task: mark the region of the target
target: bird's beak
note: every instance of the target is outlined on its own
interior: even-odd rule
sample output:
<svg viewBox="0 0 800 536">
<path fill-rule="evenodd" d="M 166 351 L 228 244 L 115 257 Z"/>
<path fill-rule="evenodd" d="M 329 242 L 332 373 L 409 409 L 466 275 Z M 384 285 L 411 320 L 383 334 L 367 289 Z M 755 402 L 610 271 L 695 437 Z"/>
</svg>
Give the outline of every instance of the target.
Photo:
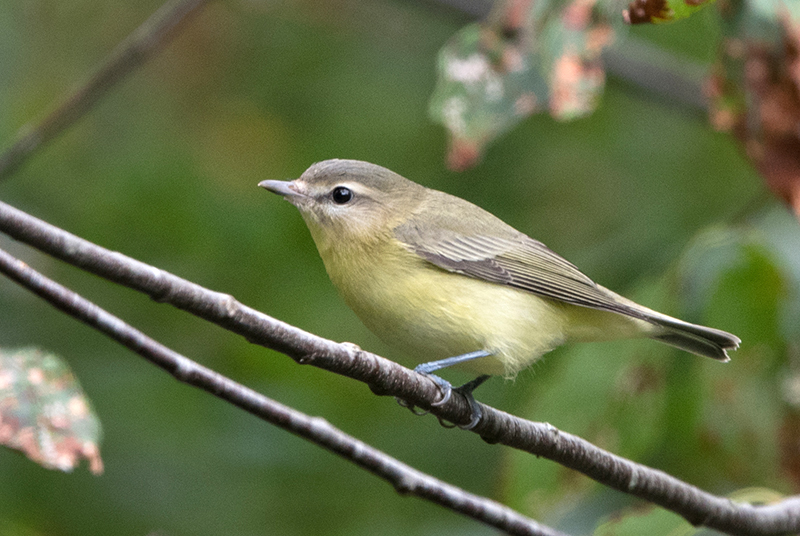
<svg viewBox="0 0 800 536">
<path fill-rule="evenodd" d="M 258 186 L 266 189 L 271 192 L 282 196 L 288 200 L 305 196 L 298 189 L 296 184 L 292 181 L 265 180 L 258 183 Z"/>
</svg>

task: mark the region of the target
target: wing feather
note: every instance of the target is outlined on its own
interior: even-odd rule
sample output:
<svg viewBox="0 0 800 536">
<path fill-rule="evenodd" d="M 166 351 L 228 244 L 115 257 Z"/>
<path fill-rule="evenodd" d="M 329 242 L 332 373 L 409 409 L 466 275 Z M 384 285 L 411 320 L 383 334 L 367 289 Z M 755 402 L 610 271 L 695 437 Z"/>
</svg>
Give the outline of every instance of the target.
<svg viewBox="0 0 800 536">
<path fill-rule="evenodd" d="M 486 281 L 511 286 L 544 297 L 580 306 L 616 312 L 647 320 L 647 315 L 618 301 L 574 266 L 541 243 L 521 233 L 508 231 L 508 236 L 494 236 L 485 233 L 467 236 L 452 229 L 438 228 L 435 236 L 412 224 L 404 224 L 395 229 L 395 236 L 409 249 L 427 261 L 443 269 Z"/>
</svg>

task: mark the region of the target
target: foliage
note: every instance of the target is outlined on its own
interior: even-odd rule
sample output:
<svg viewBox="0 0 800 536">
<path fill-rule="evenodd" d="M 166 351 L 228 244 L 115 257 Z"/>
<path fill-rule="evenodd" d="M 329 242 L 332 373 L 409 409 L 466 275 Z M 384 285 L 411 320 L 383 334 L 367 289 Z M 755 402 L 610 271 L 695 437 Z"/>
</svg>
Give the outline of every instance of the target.
<svg viewBox="0 0 800 536">
<path fill-rule="evenodd" d="M 761 2 L 750 0 L 731 3 L 726 9 L 722 10 L 724 37 L 711 85 L 712 102 L 711 121 L 717 129 L 734 132 L 772 191 L 784 200 L 800 219 L 800 86 L 800 1 Z"/>
<path fill-rule="evenodd" d="M 430 103 L 431 115 L 448 129 L 450 135 L 449 166 L 458 170 L 473 166 L 480 158 L 485 146 L 529 115 L 547 109 L 555 119 L 571 120 L 594 112 L 604 87 L 605 75 L 600 53 L 611 43 L 614 33 L 623 42 L 627 33 L 618 31 L 622 14 L 628 24 L 669 22 L 686 18 L 713 2 L 680 0 L 635 0 L 623 14 L 613 0 L 548 0 L 541 2 L 498 0 L 486 22 L 465 27 L 441 51 L 439 61 L 439 83 Z M 793 0 L 766 2 L 758 0 L 733 0 L 719 3 L 724 39 L 719 48 L 719 58 L 709 85 L 711 97 L 710 121 L 717 129 L 735 132 L 770 188 L 800 215 L 800 60 L 800 2 Z"/>
<path fill-rule="evenodd" d="M 103 466 L 99 452 L 100 424 L 79 384 L 63 360 L 56 356 L 33 348 L 14 350 L 0 350 L 0 443 L 23 452 L 27 457 L 47 468 L 70 471 L 76 467 L 82 458 L 89 460 L 91 473 L 102 474 Z"/>
<path fill-rule="evenodd" d="M 530 2 L 523 0 L 501 0 L 496 3 L 486 23 L 469 25 L 456 34 L 439 53 L 439 81 L 430 105 L 431 116 L 446 126 L 451 136 L 448 160 L 450 168 L 460 170 L 476 164 L 485 145 L 532 113 L 546 109 L 556 118 L 566 120 L 577 118 L 592 112 L 605 83 L 605 75 L 600 62 L 600 54 L 612 39 L 613 33 L 608 14 L 595 2 L 578 1 L 568 2 L 558 1 Z"/>
<path fill-rule="evenodd" d="M 716 0 L 634 0 L 622 14 L 628 24 L 674 22 L 688 17 L 704 7 L 712 4 Z"/>
<path fill-rule="evenodd" d="M 613 516 L 597 527 L 593 536 L 635 536 L 646 534 L 653 536 L 689 536 L 699 534 L 708 534 L 707 530 L 697 529 L 678 516 L 670 512 L 652 507 L 645 507 L 641 508 L 629 507 Z M 730 499 L 735 502 L 745 502 L 753 504 L 770 504 L 778 501 L 783 497 L 771 490 L 760 488 L 748 488 L 732 493 Z"/>
</svg>

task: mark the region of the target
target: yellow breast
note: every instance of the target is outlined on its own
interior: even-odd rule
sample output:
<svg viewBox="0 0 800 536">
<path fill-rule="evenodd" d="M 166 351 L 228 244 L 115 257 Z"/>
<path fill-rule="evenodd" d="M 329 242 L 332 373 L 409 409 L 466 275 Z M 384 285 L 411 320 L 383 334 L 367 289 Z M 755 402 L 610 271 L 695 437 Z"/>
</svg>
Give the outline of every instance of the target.
<svg viewBox="0 0 800 536">
<path fill-rule="evenodd" d="M 460 367 L 480 374 L 500 374 L 512 376 L 550 350 L 564 342 L 567 317 L 564 305 L 510 287 L 482 281 L 439 269 L 406 249 L 400 242 L 391 238 L 366 247 L 346 248 L 339 244 L 334 248 L 320 247 L 320 252 L 331 280 L 349 305 L 369 329 L 382 339 L 419 363 L 441 359 L 478 350 L 492 351 L 492 356 L 466 363 Z"/>
</svg>

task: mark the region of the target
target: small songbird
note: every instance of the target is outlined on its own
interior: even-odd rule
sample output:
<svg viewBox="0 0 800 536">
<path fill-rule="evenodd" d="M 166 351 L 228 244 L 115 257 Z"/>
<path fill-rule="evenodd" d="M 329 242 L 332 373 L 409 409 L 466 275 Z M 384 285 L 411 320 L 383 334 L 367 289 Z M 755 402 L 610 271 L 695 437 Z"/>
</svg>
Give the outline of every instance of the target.
<svg viewBox="0 0 800 536">
<path fill-rule="evenodd" d="M 490 375 L 513 376 L 562 343 L 577 341 L 601 341 L 626 338 L 651 338 L 701 356 L 728 362 L 727 349 L 737 349 L 741 339 L 727 332 L 681 321 L 637 304 L 597 284 L 542 243 L 518 231 L 478 206 L 452 195 L 423 187 L 385 168 L 362 161 L 336 159 L 314 164 L 293 182 L 265 180 L 258 185 L 282 196 L 298 208 L 312 235 L 331 281 L 364 324 L 380 338 L 423 364 L 415 370 L 432 376 L 450 397 L 450 384 L 430 373 L 451 365 L 482 375 L 467 388 L 468 392 Z"/>
</svg>

